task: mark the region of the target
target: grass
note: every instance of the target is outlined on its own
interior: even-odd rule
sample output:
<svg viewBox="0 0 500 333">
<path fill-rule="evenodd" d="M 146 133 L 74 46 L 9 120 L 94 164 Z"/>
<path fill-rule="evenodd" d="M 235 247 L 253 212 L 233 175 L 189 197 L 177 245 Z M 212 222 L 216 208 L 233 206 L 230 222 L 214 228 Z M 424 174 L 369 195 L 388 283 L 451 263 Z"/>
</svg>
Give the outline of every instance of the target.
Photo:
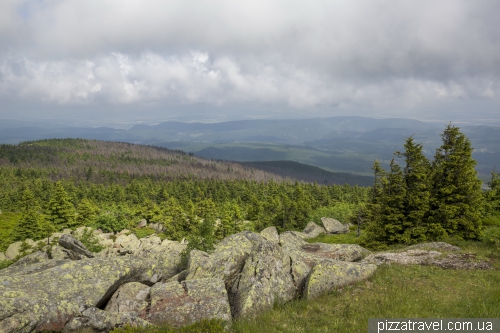
<svg viewBox="0 0 500 333">
<path fill-rule="evenodd" d="M 500 314 L 500 290 L 498 286 L 500 282 L 500 270 L 481 271 L 445 270 L 431 266 L 417 266 L 383 265 L 366 281 L 337 290 L 311 301 L 299 300 L 280 306 L 251 320 L 242 320 L 234 323 L 231 331 L 240 333 L 261 332 L 367 332 L 368 318 L 498 318 Z"/>
</svg>

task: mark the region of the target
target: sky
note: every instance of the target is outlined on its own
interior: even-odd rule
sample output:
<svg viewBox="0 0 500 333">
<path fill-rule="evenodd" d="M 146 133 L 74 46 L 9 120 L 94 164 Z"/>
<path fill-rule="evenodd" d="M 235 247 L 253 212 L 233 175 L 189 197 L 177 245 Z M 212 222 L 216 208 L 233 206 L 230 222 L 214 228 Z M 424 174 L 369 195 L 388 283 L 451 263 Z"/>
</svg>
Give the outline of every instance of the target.
<svg viewBox="0 0 500 333">
<path fill-rule="evenodd" d="M 344 115 L 358 115 L 372 117 L 403 117 L 431 121 L 482 122 L 500 125 L 500 2 L 495 0 L 387 0 L 287 1 L 257 0 L 248 1 L 218 0 L 0 0 L 0 119 L 40 119 L 53 118 L 156 122 L 171 119 L 207 121 L 260 118 L 302 118 Z"/>
</svg>

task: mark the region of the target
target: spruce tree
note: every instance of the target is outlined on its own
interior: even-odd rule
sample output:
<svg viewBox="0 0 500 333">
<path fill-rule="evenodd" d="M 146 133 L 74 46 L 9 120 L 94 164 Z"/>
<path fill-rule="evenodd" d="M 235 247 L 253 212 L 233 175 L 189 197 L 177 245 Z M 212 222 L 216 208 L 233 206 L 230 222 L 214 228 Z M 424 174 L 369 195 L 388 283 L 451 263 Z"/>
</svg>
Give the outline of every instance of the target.
<svg viewBox="0 0 500 333">
<path fill-rule="evenodd" d="M 500 173 L 496 173 L 494 170 L 491 174 L 491 180 L 487 183 L 490 188 L 490 189 L 487 193 L 487 197 L 490 208 L 493 212 L 500 212 Z"/>
<path fill-rule="evenodd" d="M 396 155 L 404 159 L 405 165 L 403 170 L 404 174 L 404 181 L 406 188 L 404 199 L 404 216 L 403 221 L 404 231 L 402 237 L 402 241 L 407 244 L 415 243 L 421 241 L 425 241 L 427 237 L 427 215 L 429 211 L 430 193 L 430 163 L 423 153 L 423 145 L 415 143 L 413 137 L 408 137 L 404 145 L 404 152 L 396 152 Z"/>
<path fill-rule="evenodd" d="M 53 195 L 49 202 L 47 211 L 48 219 L 53 225 L 56 230 L 61 230 L 65 228 L 71 228 L 76 226 L 75 213 L 75 209 L 73 205 L 70 201 L 69 197 L 64 188 L 61 182 L 57 182 L 55 190 Z"/>
<path fill-rule="evenodd" d="M 12 233 L 12 240 L 17 241 L 24 240 L 29 238 L 35 240 L 43 237 L 42 231 L 43 233 L 42 227 L 43 219 L 39 212 L 40 208 L 33 194 L 29 189 L 25 189 L 22 194 L 21 203 L 21 209 L 22 213 L 21 218 Z"/>
<path fill-rule="evenodd" d="M 481 187 L 482 182 L 478 178 L 475 168 L 476 162 L 472 157 L 473 149 L 469 140 L 457 127 L 449 124 L 442 134 L 442 146 L 436 150 L 435 158 L 432 165 L 433 169 L 431 199 L 431 222 L 435 225 L 441 225 L 446 233 L 464 239 L 480 239 L 482 231 L 482 225 L 483 197 Z"/>
</svg>

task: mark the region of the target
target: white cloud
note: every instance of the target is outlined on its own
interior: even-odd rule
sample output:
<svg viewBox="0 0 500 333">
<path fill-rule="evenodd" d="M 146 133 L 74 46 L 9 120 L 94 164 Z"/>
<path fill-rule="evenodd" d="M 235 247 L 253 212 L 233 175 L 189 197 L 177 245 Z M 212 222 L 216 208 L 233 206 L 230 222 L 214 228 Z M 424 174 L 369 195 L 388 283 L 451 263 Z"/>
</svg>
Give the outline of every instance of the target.
<svg viewBox="0 0 500 333">
<path fill-rule="evenodd" d="M 492 1 L 453 0 L 406 2 L 396 0 L 350 1 L 331 1 L 259 0 L 253 1 L 207 0 L 127 0 L 3 0 L 0 4 L 0 100 L 64 105 L 135 104 L 193 104 L 202 103 L 223 107 L 246 104 L 296 108 L 300 111 L 319 106 L 365 109 L 367 113 L 382 108 L 409 110 L 430 103 L 479 98 L 498 102 L 500 85 L 500 27 L 496 22 L 500 3 Z"/>
</svg>

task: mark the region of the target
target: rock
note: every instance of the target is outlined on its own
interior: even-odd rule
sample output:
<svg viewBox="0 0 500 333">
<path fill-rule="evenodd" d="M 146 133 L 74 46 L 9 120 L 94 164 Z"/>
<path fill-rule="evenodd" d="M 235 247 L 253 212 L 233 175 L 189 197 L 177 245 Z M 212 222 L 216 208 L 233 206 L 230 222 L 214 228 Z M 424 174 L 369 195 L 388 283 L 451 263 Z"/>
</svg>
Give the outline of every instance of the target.
<svg viewBox="0 0 500 333">
<path fill-rule="evenodd" d="M 275 226 L 271 226 L 271 227 L 266 228 L 260 232 L 260 235 L 266 239 L 268 241 L 272 243 L 278 244 L 279 242 L 279 236 L 277 230 Z"/>
<path fill-rule="evenodd" d="M 100 245 L 107 248 L 112 247 L 113 247 L 114 243 L 114 241 L 109 237 L 113 234 L 111 233 L 97 233 L 96 236 L 97 240 L 99 244 Z"/>
<path fill-rule="evenodd" d="M 88 258 L 92 258 L 94 257 L 93 253 L 88 250 L 83 244 L 83 243 L 76 239 L 72 236 L 69 234 L 63 234 L 59 239 L 59 244 L 64 248 L 73 252 L 77 254 L 79 254 Z M 71 253 L 70 256 L 71 258 Z"/>
<path fill-rule="evenodd" d="M 140 251 L 159 252 L 165 250 L 161 247 L 162 242 L 161 238 L 155 235 L 151 235 L 140 239 L 140 244 L 138 248 L 139 252 Z"/>
<path fill-rule="evenodd" d="M 340 234 L 349 233 L 349 226 L 343 224 L 337 220 L 330 218 L 323 217 L 321 220 L 325 229 L 327 233 L 332 234 Z"/>
<path fill-rule="evenodd" d="M 353 262 L 358 261 L 370 254 L 371 252 L 356 244 L 334 244 L 314 243 L 301 246 L 303 250 L 318 257 L 343 261 Z"/>
<path fill-rule="evenodd" d="M 54 267 L 62 265 L 68 262 L 70 260 L 47 260 L 25 266 L 23 265 L 12 265 L 0 271 L 0 275 L 3 276 L 24 275 L 29 276 L 43 271 Z"/>
<path fill-rule="evenodd" d="M 5 255 L 4 253 L 0 252 L 0 261 L 3 261 L 8 259 Z"/>
<path fill-rule="evenodd" d="M 126 229 L 124 229 L 122 230 L 115 235 L 117 236 L 122 235 L 126 235 L 131 233 L 130 230 Z"/>
<path fill-rule="evenodd" d="M 289 231 L 293 234 L 298 237 L 302 239 L 308 239 L 316 237 L 312 234 L 308 234 L 304 232 L 296 231 Z"/>
<path fill-rule="evenodd" d="M 152 223 L 147 226 L 147 227 L 153 229 L 157 232 L 160 233 L 164 231 L 165 229 L 163 223 Z"/>
<path fill-rule="evenodd" d="M 180 253 L 180 252 L 184 251 L 187 246 L 186 244 L 180 244 L 179 242 L 166 239 L 164 239 L 161 244 L 161 248 L 162 246 L 163 250 L 172 251 L 176 251 Z"/>
<path fill-rule="evenodd" d="M 72 230 L 68 228 L 64 228 L 66 229 L 63 229 L 62 234 L 71 234 L 72 232 Z"/>
<path fill-rule="evenodd" d="M 221 319 L 227 321 L 231 321 L 231 315 L 228 297 L 223 281 L 219 279 L 199 279 L 197 280 L 183 281 L 182 283 L 174 282 L 156 284 L 150 289 L 151 304 L 149 312 L 146 316 L 140 317 L 156 324 L 165 323 L 174 326 L 181 326 L 190 324 L 205 319 Z"/>
<path fill-rule="evenodd" d="M 67 251 L 64 251 L 64 248 L 58 245 L 55 245 L 51 247 L 50 254 L 50 258 L 56 260 L 63 260 L 70 259 L 70 257 Z"/>
<path fill-rule="evenodd" d="M 26 266 L 37 263 L 43 262 L 47 260 L 48 260 L 48 256 L 46 252 L 38 251 L 36 251 L 20 259 L 12 265 L 13 267 Z"/>
<path fill-rule="evenodd" d="M 290 257 L 284 253 L 282 249 L 279 245 L 265 241 L 265 242 L 256 243 L 246 261 L 242 271 L 237 282 L 233 286 L 230 297 L 232 310 L 233 315 L 237 317 L 250 315 L 254 315 L 265 310 L 271 309 L 276 302 L 286 302 L 293 299 L 296 294 L 296 287 L 291 274 Z"/>
<path fill-rule="evenodd" d="M 69 262 L 36 273 L 36 277 L 24 275 L 0 276 L 0 332 L 30 332 L 34 330 L 61 330 L 74 317 L 79 315 L 85 309 L 92 306 L 101 307 L 105 305 L 121 284 L 132 282 L 149 283 L 154 274 L 163 273 L 163 262 L 153 258 L 139 258 L 131 256 L 101 259 L 95 258 Z"/>
<path fill-rule="evenodd" d="M 20 241 L 10 244 L 5 253 L 5 255 L 8 259 L 13 260 L 18 256 L 20 255 L 20 249 L 23 242 L 21 241 Z"/>
<path fill-rule="evenodd" d="M 408 247 L 408 249 L 431 249 L 449 251 L 458 251 L 462 250 L 458 247 L 445 242 L 430 242 L 428 243 L 424 243 L 413 245 Z"/>
<path fill-rule="evenodd" d="M 303 232 L 311 236 L 311 238 L 313 238 L 318 236 L 321 234 L 326 233 L 326 232 L 325 228 L 322 227 L 311 221 L 307 225 L 304 229 Z"/>
<path fill-rule="evenodd" d="M 373 274 L 377 267 L 376 265 L 344 262 L 326 259 L 315 264 L 310 273 L 307 279 L 304 291 L 304 297 L 308 299 L 312 299 L 337 288 L 363 280 L 367 278 Z"/>
<path fill-rule="evenodd" d="M 189 252 L 188 267 L 188 274 L 184 280 L 192 280 L 206 278 L 214 278 L 224 280 L 224 267 L 221 263 L 216 260 L 212 259 L 208 253 L 198 250 L 194 249 Z"/>
<path fill-rule="evenodd" d="M 114 329 L 126 326 L 137 327 L 147 327 L 149 323 L 129 312 L 123 313 L 109 312 L 101 310 L 95 307 L 90 307 L 82 312 L 80 315 L 72 319 L 64 328 L 63 332 L 69 332 L 87 330 L 89 329 L 95 332 L 108 332 Z"/>
<path fill-rule="evenodd" d="M 145 219 L 143 219 L 139 221 L 137 225 L 137 228 L 142 228 L 147 226 L 147 220 Z"/>
<path fill-rule="evenodd" d="M 147 286 L 138 282 L 132 282 L 121 285 L 118 289 L 113 295 L 106 306 L 104 311 L 113 312 L 118 312 L 123 313 L 134 312 L 136 317 L 140 312 L 146 312 L 148 305 L 147 299 L 149 295 L 150 287 Z"/>
<path fill-rule="evenodd" d="M 413 264 L 427 264 L 433 259 L 441 255 L 441 253 L 436 251 L 414 249 L 401 252 L 385 252 L 373 254 L 363 259 L 361 263 L 370 263 L 378 265 L 383 264 L 388 264 L 395 263 L 404 265 Z"/>
</svg>

